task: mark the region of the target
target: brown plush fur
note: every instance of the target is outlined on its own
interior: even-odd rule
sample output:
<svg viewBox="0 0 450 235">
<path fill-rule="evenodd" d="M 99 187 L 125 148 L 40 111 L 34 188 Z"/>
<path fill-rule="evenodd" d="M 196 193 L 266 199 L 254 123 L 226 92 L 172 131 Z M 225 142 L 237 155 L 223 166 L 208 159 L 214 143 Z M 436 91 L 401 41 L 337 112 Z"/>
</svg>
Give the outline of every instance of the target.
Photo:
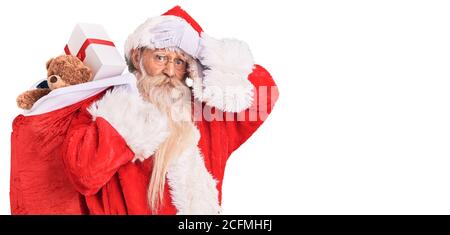
<svg viewBox="0 0 450 235">
<path fill-rule="evenodd" d="M 47 88 L 43 89 L 36 89 L 27 91 L 23 93 L 17 97 L 17 103 L 20 108 L 25 109 L 31 109 L 31 108 L 36 101 L 42 97 L 48 94 L 51 90 Z"/>
<path fill-rule="evenodd" d="M 74 85 L 90 81 L 92 79 L 91 74 L 91 70 L 83 64 L 83 62 L 76 57 L 71 55 L 62 55 L 48 61 L 47 64 L 48 78 L 52 75 L 56 75 L 60 76 L 62 80 L 69 85 Z"/>
<path fill-rule="evenodd" d="M 46 64 L 47 72 L 47 80 L 49 88 L 43 89 L 40 88 L 26 91 L 17 97 L 17 103 L 18 107 L 28 110 L 32 107 L 34 103 L 42 97 L 48 94 L 52 90 L 66 86 L 79 84 L 91 81 L 92 79 L 92 73 L 90 69 L 82 63 L 83 62 L 76 57 L 71 55 L 62 55 L 55 58 L 50 59 Z"/>
</svg>

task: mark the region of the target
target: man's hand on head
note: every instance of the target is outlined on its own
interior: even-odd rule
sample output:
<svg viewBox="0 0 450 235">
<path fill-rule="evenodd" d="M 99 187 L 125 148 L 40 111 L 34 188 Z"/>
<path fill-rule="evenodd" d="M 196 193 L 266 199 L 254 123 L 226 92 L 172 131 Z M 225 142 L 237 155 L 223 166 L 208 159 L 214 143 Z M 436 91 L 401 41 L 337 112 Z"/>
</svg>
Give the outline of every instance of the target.
<svg viewBox="0 0 450 235">
<path fill-rule="evenodd" d="M 162 22 L 155 27 L 150 30 L 152 36 L 150 40 L 154 44 L 156 48 L 160 48 L 177 47 L 193 57 L 197 58 L 199 51 L 200 37 L 197 31 L 196 31 L 186 22 L 172 19 Z"/>
</svg>

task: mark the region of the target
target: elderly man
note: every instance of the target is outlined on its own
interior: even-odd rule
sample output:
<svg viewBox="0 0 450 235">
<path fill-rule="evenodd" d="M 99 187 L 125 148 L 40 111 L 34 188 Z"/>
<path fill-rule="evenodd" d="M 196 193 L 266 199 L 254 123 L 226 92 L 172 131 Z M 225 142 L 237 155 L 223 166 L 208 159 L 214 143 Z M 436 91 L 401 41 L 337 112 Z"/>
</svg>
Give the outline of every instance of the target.
<svg viewBox="0 0 450 235">
<path fill-rule="evenodd" d="M 130 71 L 136 76 L 137 93 L 127 86 L 115 86 L 80 103 L 72 114 L 58 152 L 61 156 L 65 181 L 70 184 L 59 187 L 71 187 L 58 195 L 66 198 L 64 202 L 52 204 L 53 208 L 49 213 L 106 214 L 220 214 L 221 190 L 226 162 L 230 155 L 255 132 L 270 112 L 278 96 L 275 84 L 268 72 L 259 65 L 254 65 L 250 52 L 245 43 L 235 40 L 216 40 L 203 33 L 201 28 L 181 7 L 175 7 L 161 16 L 151 18 L 141 25 L 128 37 L 125 47 L 125 55 Z M 20 196 L 15 195 L 15 206 L 19 205 Z M 12 209 L 19 213 L 27 210 L 17 207 Z M 38 202 L 34 202 L 35 208 L 44 208 Z"/>
</svg>

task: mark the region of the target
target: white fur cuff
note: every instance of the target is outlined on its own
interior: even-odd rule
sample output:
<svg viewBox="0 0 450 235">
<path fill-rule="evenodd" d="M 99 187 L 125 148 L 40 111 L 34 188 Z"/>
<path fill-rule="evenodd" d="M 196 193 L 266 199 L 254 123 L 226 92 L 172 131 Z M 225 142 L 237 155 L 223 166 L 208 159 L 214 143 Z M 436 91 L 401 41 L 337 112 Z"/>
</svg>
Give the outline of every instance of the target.
<svg viewBox="0 0 450 235">
<path fill-rule="evenodd" d="M 212 38 L 205 34 L 202 34 L 201 44 L 201 48 L 199 56 L 199 62 L 204 66 L 204 71 L 197 71 L 197 74 L 191 77 L 194 81 L 194 96 L 202 102 L 226 112 L 239 112 L 248 108 L 252 105 L 254 92 L 253 84 L 248 80 L 248 76 L 253 70 L 254 64 L 252 55 L 246 43 L 235 39 L 225 39 L 219 40 Z M 191 71 L 196 69 L 194 65 Z"/>
</svg>

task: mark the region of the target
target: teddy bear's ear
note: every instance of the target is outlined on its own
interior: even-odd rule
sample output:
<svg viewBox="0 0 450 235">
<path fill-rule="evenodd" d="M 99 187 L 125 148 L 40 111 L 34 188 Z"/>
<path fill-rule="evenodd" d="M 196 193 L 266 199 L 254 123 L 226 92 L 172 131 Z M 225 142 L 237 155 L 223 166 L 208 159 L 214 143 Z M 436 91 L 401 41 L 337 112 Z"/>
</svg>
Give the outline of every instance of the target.
<svg viewBox="0 0 450 235">
<path fill-rule="evenodd" d="M 52 58 L 48 60 L 46 64 L 46 69 L 48 70 L 49 67 L 54 58 Z"/>
<path fill-rule="evenodd" d="M 84 82 L 87 82 L 92 80 L 92 78 L 93 78 L 91 69 L 87 67 L 85 67 L 81 69 L 82 79 L 83 77 Z"/>
</svg>

